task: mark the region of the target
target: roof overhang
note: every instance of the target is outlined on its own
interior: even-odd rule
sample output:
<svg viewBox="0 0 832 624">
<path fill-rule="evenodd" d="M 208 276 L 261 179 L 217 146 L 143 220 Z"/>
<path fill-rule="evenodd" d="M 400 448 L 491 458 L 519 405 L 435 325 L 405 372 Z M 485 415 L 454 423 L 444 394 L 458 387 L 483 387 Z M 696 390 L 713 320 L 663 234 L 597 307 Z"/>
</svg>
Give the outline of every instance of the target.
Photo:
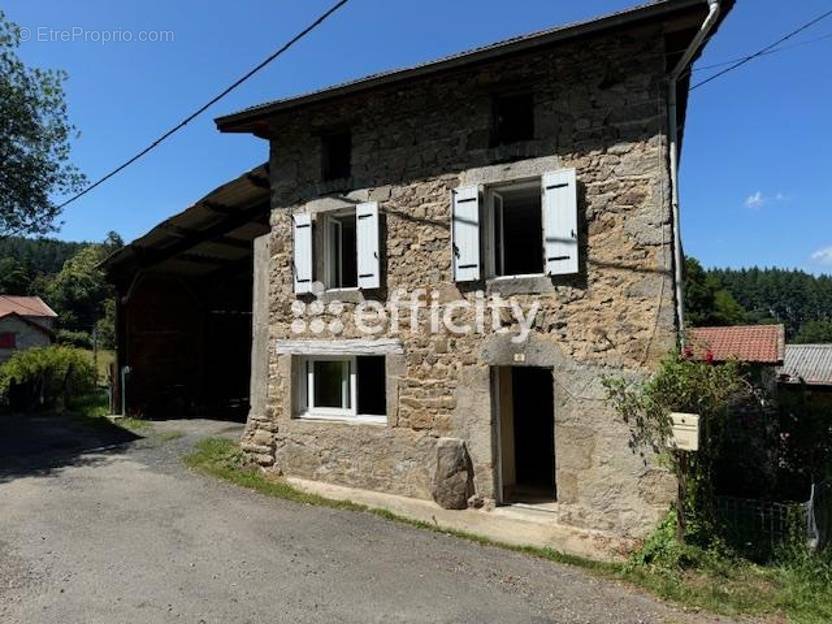
<svg viewBox="0 0 832 624">
<path fill-rule="evenodd" d="M 514 38 L 434 61 L 407 68 L 380 73 L 339 85 L 302 95 L 254 106 L 245 110 L 216 118 L 215 123 L 221 132 L 253 133 L 264 137 L 269 132 L 265 120 L 271 115 L 338 98 L 441 73 L 474 66 L 486 62 L 536 50 L 564 42 L 624 28 L 630 28 L 645 24 L 682 19 L 681 29 L 698 27 L 708 9 L 708 0 L 662 0 L 590 20 L 557 27 Z M 723 7 L 720 22 L 733 5 L 735 0 L 722 0 Z"/>
<path fill-rule="evenodd" d="M 139 270 L 159 270 L 174 274 L 198 277 L 210 276 L 214 273 L 250 261 L 253 239 L 268 232 L 270 185 L 267 165 L 263 164 L 216 188 L 185 210 L 159 224 L 142 236 L 111 254 L 101 265 L 111 280 L 116 282 L 123 277 L 131 277 Z"/>
</svg>

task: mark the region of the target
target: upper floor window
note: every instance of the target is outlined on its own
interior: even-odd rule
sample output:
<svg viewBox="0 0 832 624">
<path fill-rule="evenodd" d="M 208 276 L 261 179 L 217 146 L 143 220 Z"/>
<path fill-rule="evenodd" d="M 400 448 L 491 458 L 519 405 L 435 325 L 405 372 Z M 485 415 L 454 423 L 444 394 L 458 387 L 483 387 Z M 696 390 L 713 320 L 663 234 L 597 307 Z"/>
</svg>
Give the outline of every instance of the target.
<svg viewBox="0 0 832 624">
<path fill-rule="evenodd" d="M 334 180 L 351 177 L 351 156 L 352 148 L 351 131 L 343 130 L 322 135 L 322 174 L 325 181 Z"/>
<path fill-rule="evenodd" d="M 354 288 L 358 286 L 357 263 L 357 247 L 356 214 L 354 209 L 346 213 L 337 213 L 324 215 L 323 219 L 324 235 L 323 239 L 324 251 L 324 259 L 327 288 Z"/>
<path fill-rule="evenodd" d="M 12 332 L 0 332 L 0 349 L 16 349 L 16 334 Z"/>
<path fill-rule="evenodd" d="M 493 147 L 534 139 L 534 98 L 532 92 L 519 93 L 495 96 L 493 103 L 493 117 L 492 140 Z"/>
<path fill-rule="evenodd" d="M 542 209 L 540 180 L 534 182 L 489 188 L 486 193 L 486 207 L 490 228 L 487 244 L 488 253 L 487 262 L 487 273 L 496 276 L 542 274 L 544 267 Z"/>
<path fill-rule="evenodd" d="M 458 282 L 480 281 L 483 271 L 486 278 L 532 275 L 565 275 L 578 273 L 579 266 L 577 182 L 575 169 L 561 169 L 548 172 L 535 179 L 484 186 L 476 185 L 464 185 L 452 190 L 452 264 L 454 280 Z"/>
<path fill-rule="evenodd" d="M 295 293 L 302 294 L 311 293 L 313 281 L 319 278 L 329 289 L 357 288 L 362 289 L 375 289 L 381 286 L 380 229 L 379 208 L 377 202 L 366 202 L 350 208 L 318 213 L 315 217 L 316 227 L 313 236 L 312 217 L 309 213 L 300 213 L 293 215 L 293 272 Z"/>
</svg>

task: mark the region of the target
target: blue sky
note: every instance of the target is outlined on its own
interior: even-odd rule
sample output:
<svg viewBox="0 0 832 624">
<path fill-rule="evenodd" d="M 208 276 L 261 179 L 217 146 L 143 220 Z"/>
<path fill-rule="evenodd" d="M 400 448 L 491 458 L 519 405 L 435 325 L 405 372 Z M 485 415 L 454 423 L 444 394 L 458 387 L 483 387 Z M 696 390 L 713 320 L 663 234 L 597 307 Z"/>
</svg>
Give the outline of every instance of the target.
<svg viewBox="0 0 832 624">
<path fill-rule="evenodd" d="M 710 266 L 774 265 L 832 272 L 832 115 L 832 37 L 759 59 L 692 93 L 687 123 L 682 168 L 683 233 L 686 250 Z M 203 0 L 57 1 L 5 0 L 3 9 L 31 36 L 19 52 L 27 64 L 68 70 L 68 112 L 82 135 L 74 143 L 73 160 L 92 180 L 121 162 L 272 52 L 331 4 L 331 0 L 282 1 L 249 0 L 231 4 Z M 129 241 L 217 186 L 267 158 L 267 145 L 254 137 L 218 134 L 212 118 L 260 102 L 317 88 L 381 70 L 412 64 L 533 30 L 599 15 L 631 6 L 636 0 L 514 0 L 422 0 L 418 2 L 354 0 L 303 42 L 138 163 L 66 209 L 59 238 L 97 240 L 114 228 Z M 754 51 L 830 8 L 830 0 L 740 0 L 698 65 L 720 62 Z M 104 43 L 95 40 L 97 31 L 129 31 L 135 40 Z M 832 33 L 832 17 L 794 39 L 795 43 Z M 166 42 L 138 42 L 139 31 L 165 31 Z M 52 31 L 82 29 L 88 37 L 62 42 Z"/>
</svg>

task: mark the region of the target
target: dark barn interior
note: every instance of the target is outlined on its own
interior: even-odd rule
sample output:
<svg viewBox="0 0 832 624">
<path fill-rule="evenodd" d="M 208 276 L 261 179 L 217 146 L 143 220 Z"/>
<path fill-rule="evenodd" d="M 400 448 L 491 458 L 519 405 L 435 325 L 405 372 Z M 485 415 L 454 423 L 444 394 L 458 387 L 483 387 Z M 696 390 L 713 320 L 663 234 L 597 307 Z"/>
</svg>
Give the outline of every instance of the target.
<svg viewBox="0 0 832 624">
<path fill-rule="evenodd" d="M 245 420 L 248 411 L 252 325 L 253 240 L 269 231 L 269 180 L 265 164 L 212 191 L 188 209 L 153 228 L 150 232 L 111 255 L 103 265 L 117 292 L 117 361 L 113 382 L 115 411 L 121 411 L 122 400 L 127 415 L 153 418 L 206 417 Z"/>
</svg>

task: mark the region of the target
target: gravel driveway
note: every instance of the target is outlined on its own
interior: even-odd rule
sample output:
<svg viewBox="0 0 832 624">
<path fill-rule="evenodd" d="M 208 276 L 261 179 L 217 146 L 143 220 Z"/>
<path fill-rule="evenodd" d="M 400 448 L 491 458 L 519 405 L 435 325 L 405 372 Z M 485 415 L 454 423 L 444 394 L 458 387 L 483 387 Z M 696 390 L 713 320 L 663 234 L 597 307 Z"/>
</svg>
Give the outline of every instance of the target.
<svg viewBox="0 0 832 624">
<path fill-rule="evenodd" d="M 208 421 L 170 421 L 158 424 L 140 440 L 116 439 L 114 448 L 94 436 L 77 449 L 66 447 L 36 454 L 30 446 L 15 455 L 14 437 L 0 427 L 0 621 L 5 623 L 296 622 L 505 622 L 613 623 L 712 622 L 725 620 L 681 613 L 637 591 L 589 575 L 580 570 L 386 521 L 373 515 L 296 504 L 266 497 L 188 471 L 179 459 L 195 441 L 206 435 L 238 435 L 238 426 Z M 170 439 L 170 431 L 182 431 L 183 437 Z"/>
</svg>

